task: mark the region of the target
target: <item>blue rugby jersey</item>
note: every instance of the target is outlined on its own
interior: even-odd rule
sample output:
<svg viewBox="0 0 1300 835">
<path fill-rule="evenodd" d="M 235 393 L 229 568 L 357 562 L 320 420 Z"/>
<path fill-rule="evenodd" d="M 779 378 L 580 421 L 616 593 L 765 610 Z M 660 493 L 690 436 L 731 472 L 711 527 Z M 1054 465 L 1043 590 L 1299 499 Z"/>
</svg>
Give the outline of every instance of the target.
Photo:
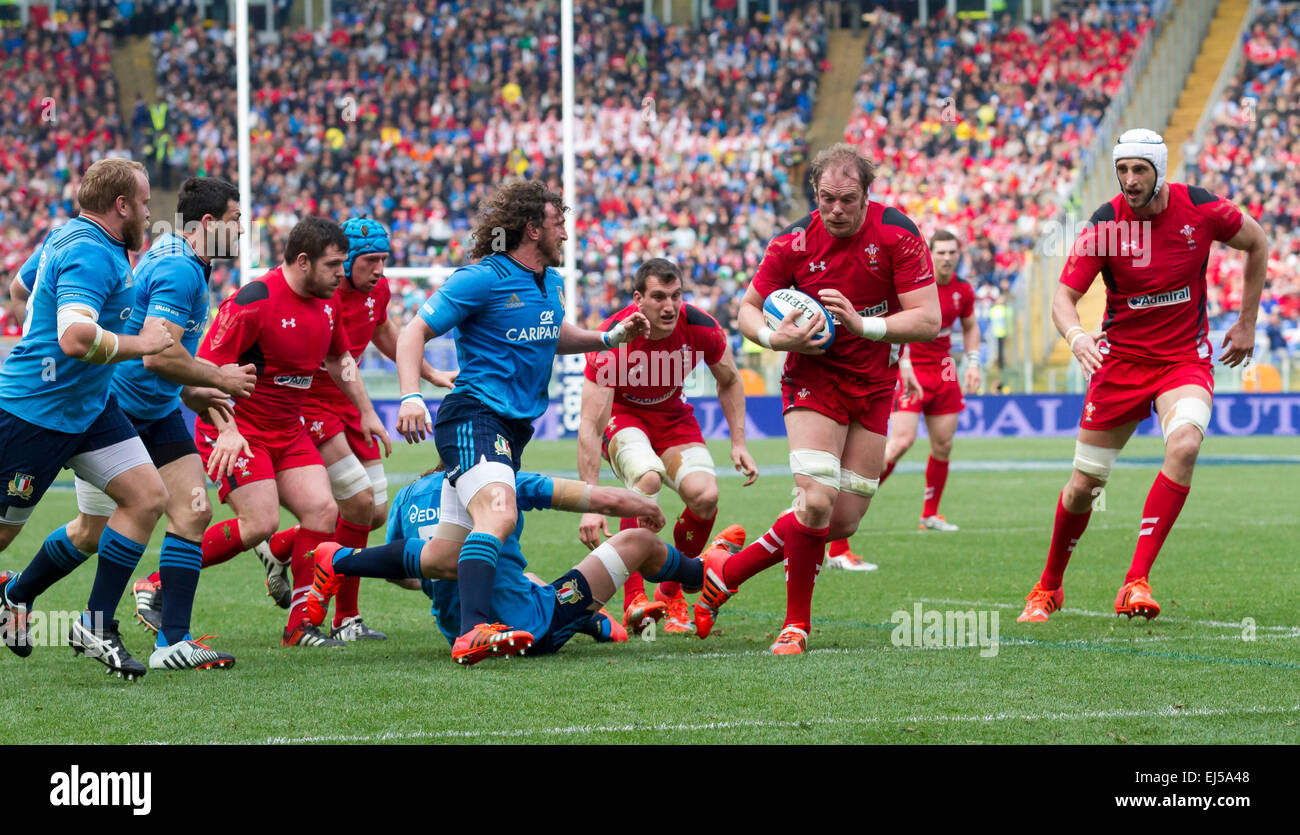
<svg viewBox="0 0 1300 835">
<path fill-rule="evenodd" d="M 115 366 L 90 363 L 66 356 L 58 343 L 57 310 L 66 305 L 83 306 L 97 312 L 99 325 L 107 332 L 124 334 L 135 300 L 134 282 L 125 243 L 83 215 L 60 227 L 58 235 L 48 235 L 39 255 L 36 279 L 21 337 L 0 368 L 0 408 L 30 423 L 61 432 L 83 433 L 105 409 Z"/>
<path fill-rule="evenodd" d="M 473 397 L 502 417 L 531 420 L 541 417 L 548 404 L 548 389 L 564 314 L 563 279 L 552 267 L 535 274 L 507 254 L 492 254 L 476 264 L 457 269 L 420 309 L 419 315 L 436 335 L 446 334 L 454 328 L 460 372 L 456 382 L 456 393 Z"/>
<path fill-rule="evenodd" d="M 181 345 L 193 356 L 206 328 L 209 313 L 208 280 L 211 267 L 200 258 L 184 237 L 168 234 L 157 240 L 136 265 L 135 274 L 137 290 L 133 312 L 127 323 L 126 333 L 138 334 L 148 317 L 162 318 L 183 328 Z M 142 358 L 123 362 L 118 368 L 111 387 L 122 409 L 134 418 L 161 419 L 179 408 L 181 386 L 145 369 Z"/>
</svg>

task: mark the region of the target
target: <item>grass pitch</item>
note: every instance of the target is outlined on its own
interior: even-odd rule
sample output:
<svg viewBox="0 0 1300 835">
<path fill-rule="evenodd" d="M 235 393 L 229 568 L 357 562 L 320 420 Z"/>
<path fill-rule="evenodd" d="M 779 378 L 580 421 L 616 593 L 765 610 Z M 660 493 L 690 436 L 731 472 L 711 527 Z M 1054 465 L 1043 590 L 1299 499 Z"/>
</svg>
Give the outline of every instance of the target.
<svg viewBox="0 0 1300 835">
<path fill-rule="evenodd" d="M 918 533 L 925 453 L 922 439 L 878 495 L 852 545 L 881 569 L 867 574 L 824 569 L 817 585 L 809 654 L 780 659 L 765 652 L 783 622 L 785 588 L 779 567 L 753 580 L 728 604 L 709 640 L 659 634 L 658 641 L 600 646 L 580 634 L 559 655 L 458 667 L 433 623 L 425 597 L 376 580 L 362 584 L 362 612 L 390 640 L 332 651 L 280 648 L 284 614 L 264 595 L 261 566 L 250 553 L 203 575 L 195 610 L 195 634 L 218 633 L 212 645 L 238 657 L 233 671 L 196 674 L 153 671 L 134 685 L 104 675 L 98 662 L 75 658 L 67 646 L 40 646 L 26 661 L 0 650 L 0 725 L 9 743 L 524 742 L 555 743 L 1295 743 L 1300 740 L 1300 577 L 1294 566 L 1299 525 L 1293 489 L 1300 476 L 1300 452 L 1292 439 L 1211 437 L 1204 447 L 1193 490 L 1153 572 L 1153 589 L 1164 610 L 1155 622 L 1114 617 L 1113 600 L 1131 558 L 1143 501 L 1158 468 L 1160 441 L 1136 438 L 1126 451 L 1067 573 L 1065 609 L 1045 625 L 1014 622 L 1044 562 L 1057 494 L 1068 473 L 1074 440 L 958 440 L 942 509 L 960 533 Z M 791 500 L 784 439 L 750 446 L 766 474 L 750 489 L 734 478 L 722 478 L 719 526 L 738 521 L 756 538 Z M 997 654 L 975 647 L 930 648 L 895 646 L 895 612 L 914 613 L 918 602 L 924 611 L 998 614 Z M 549 580 L 582 558 L 575 515 L 531 513 L 524 545 L 533 569 Z M 20 570 L 49 531 L 76 513 L 70 482 L 47 496 L 0 566 Z M 75 610 L 83 607 L 94 573 L 93 560 L 40 599 L 41 609 Z M 549 473 L 574 470 L 573 442 L 531 444 L 524 466 Z M 391 493 L 427 466 L 433 448 L 401 446 L 389 462 Z M 134 621 L 129 591 L 118 613 L 129 650 L 146 659 L 151 638 Z M 142 563 L 141 575 L 156 566 L 161 527 Z M 663 502 L 671 523 L 681 503 L 665 490 Z M 719 466 L 727 462 L 726 443 L 712 445 Z"/>
</svg>

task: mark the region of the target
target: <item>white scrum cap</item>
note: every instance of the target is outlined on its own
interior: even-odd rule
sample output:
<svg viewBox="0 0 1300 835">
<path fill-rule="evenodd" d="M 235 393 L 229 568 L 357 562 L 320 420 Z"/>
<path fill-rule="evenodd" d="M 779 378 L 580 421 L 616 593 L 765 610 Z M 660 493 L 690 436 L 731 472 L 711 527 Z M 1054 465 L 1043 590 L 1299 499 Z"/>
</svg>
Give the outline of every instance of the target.
<svg viewBox="0 0 1300 835">
<path fill-rule="evenodd" d="M 1151 199 L 1153 201 L 1165 184 L 1168 158 L 1168 150 L 1161 135 L 1151 130 L 1139 128 L 1126 131 L 1120 137 L 1113 151 L 1113 162 L 1128 158 L 1137 158 L 1146 160 L 1152 164 L 1156 172 L 1156 183 Z"/>
</svg>

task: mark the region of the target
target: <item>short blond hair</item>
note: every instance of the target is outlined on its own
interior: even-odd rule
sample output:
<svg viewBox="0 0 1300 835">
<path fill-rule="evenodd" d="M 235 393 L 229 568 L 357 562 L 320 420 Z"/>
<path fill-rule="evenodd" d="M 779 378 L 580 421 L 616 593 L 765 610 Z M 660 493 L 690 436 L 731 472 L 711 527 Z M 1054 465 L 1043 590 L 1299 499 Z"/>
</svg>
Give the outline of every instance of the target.
<svg viewBox="0 0 1300 835">
<path fill-rule="evenodd" d="M 815 190 L 819 188 L 822 176 L 830 169 L 840 170 L 845 169 L 854 172 L 865 194 L 875 175 L 875 165 L 855 146 L 847 142 L 838 142 L 818 153 L 811 162 L 809 170 L 809 179 Z"/>
<path fill-rule="evenodd" d="M 136 161 L 119 158 L 104 158 L 92 164 L 84 174 L 77 193 L 77 201 L 82 211 L 98 214 L 107 213 L 113 208 L 118 196 L 124 196 L 130 199 L 135 198 L 137 189 L 136 173 L 148 175 L 143 165 Z"/>
</svg>

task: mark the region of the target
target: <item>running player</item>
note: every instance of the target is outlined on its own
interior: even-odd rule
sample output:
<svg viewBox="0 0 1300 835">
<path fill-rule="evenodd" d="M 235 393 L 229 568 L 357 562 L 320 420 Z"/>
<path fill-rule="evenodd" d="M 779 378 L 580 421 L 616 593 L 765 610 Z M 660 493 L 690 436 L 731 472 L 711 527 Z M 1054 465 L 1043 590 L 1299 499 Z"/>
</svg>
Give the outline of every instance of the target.
<svg viewBox="0 0 1300 835">
<path fill-rule="evenodd" d="M 702 577 L 701 561 L 686 556 L 654 535 L 664 524 L 664 514 L 652 500 L 629 489 L 597 486 L 525 472 L 515 474 L 518 516 L 514 530 L 502 546 L 490 609 L 495 618 L 522 626 L 535 638 L 527 649 L 529 655 L 554 653 L 577 632 L 587 632 L 599 641 L 626 640 L 627 635 L 602 607 L 631 571 L 644 570 L 652 580 L 675 581 L 696 590 Z M 457 582 L 458 547 L 454 539 L 433 538 L 435 527 L 448 521 L 467 530 L 472 523 L 467 517 L 449 520 L 439 515 L 443 471 L 428 474 L 399 493 L 389 520 L 389 545 L 354 552 L 329 542 L 316 550 L 317 569 L 308 616 L 324 618 L 324 605 L 346 571 L 404 582 L 416 580 L 434 602 L 434 613 L 443 634 L 453 645 L 462 631 Z M 592 511 L 627 517 L 641 517 L 644 529 L 622 531 L 550 585 L 528 572 L 520 543 L 524 529 L 524 511 L 549 508 L 574 512 Z M 484 650 L 490 653 L 512 649 L 497 641 Z M 744 531 L 735 526 L 738 539 L 744 539 Z"/>
<path fill-rule="evenodd" d="M 0 368 L 0 479 L 7 479 L 7 488 L 0 500 L 0 548 L 8 547 L 62 467 L 69 466 L 82 478 L 107 493 L 118 504 L 98 543 L 98 567 L 85 613 L 70 627 L 69 642 L 76 652 L 98 659 L 110 672 L 133 679 L 147 670 L 125 650 L 114 615 L 124 589 L 166 504 L 167 491 L 140 438 L 109 390 L 114 363 L 161 352 L 173 345 L 173 337 L 160 322 L 144 328 L 136 335 L 125 333 L 136 295 L 127 252 L 140 249 L 149 218 L 150 187 L 144 168 L 137 162 L 110 157 L 92 164 L 84 175 L 77 195 L 83 213 L 46 242 L 41 255 L 24 334 Z M 34 645 L 26 628 L 31 607 L 38 596 L 90 556 L 73 545 L 62 526 L 49 536 L 23 572 L 6 576 L 0 586 L 0 639 L 19 657 L 29 656 Z"/>
<path fill-rule="evenodd" d="M 730 430 L 732 463 L 752 484 L 759 474 L 746 446 L 744 386 L 723 330 L 712 317 L 692 305 L 684 304 L 682 274 L 675 263 L 656 257 L 643 263 L 635 273 L 633 303 L 605 319 L 601 329 L 608 329 L 636 311 L 647 316 L 651 332 L 612 351 L 590 352 L 587 357 L 578 443 L 578 476 L 589 485 L 598 484 L 602 449 L 617 479 L 654 500 L 664 483 L 681 496 L 685 506 L 673 529 L 674 545 L 687 556 L 698 556 L 708 540 L 717 514 L 718 488 L 713 462 L 682 386 L 701 358 L 717 380 L 718 400 Z M 654 604 L 647 600 L 642 575 L 633 571 L 623 589 L 624 626 L 639 633 L 647 623 L 664 616 L 665 632 L 682 633 L 693 631 L 694 623 L 679 584 L 661 584 L 655 592 Z M 604 515 L 587 512 L 580 521 L 580 541 L 593 550 L 608 533 Z M 636 527 L 636 519 L 624 518 L 620 529 Z"/>
<path fill-rule="evenodd" d="M 886 450 L 885 468 L 879 480 L 882 484 L 915 440 L 920 416 L 924 413 L 930 444 L 930 455 L 927 463 L 924 502 L 919 525 L 920 530 L 956 531 L 959 527 L 948 522 L 937 512 L 947 479 L 951 450 L 959 415 L 965 406 L 963 386 L 958 384 L 955 365 L 951 356 L 951 335 L 954 324 L 960 321 L 965 351 L 964 389 L 968 393 L 976 393 L 981 383 L 979 361 L 980 333 L 974 310 L 975 290 L 966 282 L 954 276 L 960 255 L 957 236 L 946 230 L 940 230 L 931 238 L 930 249 L 941 312 L 941 327 L 936 340 L 905 345 L 899 364 L 900 385 L 893 407 Z M 848 540 L 831 541 L 828 551 L 828 566 L 852 570 L 871 570 L 876 567 L 850 551 Z"/>
<path fill-rule="evenodd" d="M 468 628 L 453 648 L 453 658 L 468 665 L 496 654 L 497 643 L 515 653 L 527 647 L 533 636 L 489 618 L 497 558 L 516 521 L 514 481 L 524 446 L 533 434 L 532 421 L 541 416 L 549 402 L 548 387 L 555 355 L 615 347 L 648 332 L 646 317 L 636 312 L 607 332 L 584 330 L 564 321 L 563 284 L 558 270 L 565 235 L 563 199 L 539 182 L 520 180 L 505 184 L 483 202 L 470 256 L 482 260 L 457 270 L 421 307 L 420 314 L 404 327 L 398 342 L 397 367 L 402 399 L 396 428 L 412 444 L 433 428 L 439 457 L 452 466 L 445 479 L 439 534 L 463 542 L 458 569 L 462 623 Z M 459 333 L 456 341 L 460 370 L 455 390 L 440 403 L 436 430 L 418 386 L 425 342 L 454 328 Z M 447 517 L 473 519 L 472 532 L 445 522 Z"/>
<path fill-rule="evenodd" d="M 939 329 L 939 308 L 927 246 L 914 224 L 899 210 L 869 201 L 866 193 L 874 177 L 874 166 L 853 145 L 838 143 L 818 154 L 809 169 L 818 209 L 774 237 L 740 308 L 740 326 L 746 337 L 773 350 L 790 351 L 781 385 L 797 501 L 760 539 L 731 558 L 723 548 L 707 551 L 705 588 L 694 608 L 697 633 L 702 639 L 710 633 L 719 608 L 749 577 L 785 559 L 788 609 L 784 625 L 771 649 L 774 654 L 804 653 L 810 627 L 813 586 L 824 556 L 826 540 L 852 536 L 877 488 L 884 457 L 887 425 L 897 377 L 897 344 L 934 339 Z M 775 331 L 764 325 L 763 299 L 781 287 L 793 287 L 816 297 L 837 320 L 834 344 L 824 352 L 823 317 L 819 311 L 799 328 L 792 313 Z"/>
<path fill-rule="evenodd" d="M 1137 426 L 1156 409 L 1165 443 L 1165 459 L 1143 506 L 1134 557 L 1114 603 L 1116 614 L 1154 618 L 1160 613 L 1148 580 L 1153 564 L 1189 493 L 1194 466 L 1210 418 L 1214 379 L 1206 313 L 1206 264 L 1214 240 L 1247 253 L 1239 316 L 1223 340 L 1220 360 L 1232 368 L 1252 357 L 1257 314 L 1267 269 L 1268 242 L 1259 224 L 1231 203 L 1195 186 L 1166 182 L 1167 149 L 1160 135 L 1144 128 L 1124 132 L 1112 153 L 1121 193 L 1096 211 L 1074 245 L 1053 300 L 1053 321 L 1090 379 L 1077 440 L 1073 473 L 1059 496 L 1047 564 L 1017 621 L 1043 622 L 1063 604 L 1063 573 L 1090 517 L 1094 499 L 1108 481 L 1114 462 Z M 1081 325 L 1076 305 L 1100 272 L 1106 287 L 1106 316 L 1099 342 Z"/>
<path fill-rule="evenodd" d="M 365 548 L 370 530 L 383 526 L 387 513 L 387 483 L 378 445 L 361 431 L 359 411 L 334 382 L 324 367 L 317 371 L 304 403 L 302 415 L 309 436 L 321 454 L 340 516 L 332 539 L 348 547 Z M 391 291 L 383 270 L 390 251 L 388 234 L 382 225 L 372 219 L 352 218 L 341 224 L 349 245 L 342 282 L 326 309 L 334 325 L 343 329 L 350 354 L 358 363 L 371 341 L 388 357 L 394 356 L 399 327 L 387 317 Z M 254 548 L 268 570 L 267 589 L 280 607 L 288 608 L 291 595 L 287 574 L 298 525 L 277 533 Z M 358 604 L 359 578 L 346 581 L 338 594 L 331 638 L 344 641 L 387 638 L 385 634 L 368 626 L 360 616 Z M 435 370 L 425 361 L 421 376 L 436 386 L 451 388 L 455 375 Z"/>
<path fill-rule="evenodd" d="M 300 417 L 305 397 L 321 364 L 359 413 L 361 435 L 380 439 L 388 452 L 388 437 L 362 385 L 342 328 L 333 327 L 327 309 L 341 280 L 349 241 L 337 223 L 312 216 L 293 226 L 286 244 L 283 263 L 224 301 L 197 354 L 219 365 L 237 361 L 254 363 L 258 374 L 255 394 L 236 404 L 233 422 L 212 410 L 195 421 L 196 442 L 210 477 L 219 478 L 218 495 L 237 515 L 207 529 L 201 543 L 204 569 L 227 560 L 272 535 L 278 526 L 281 503 L 301 522 L 290 554 L 294 586 L 289 617 L 282 639 L 283 646 L 346 646 L 343 642 L 329 638 L 304 620 L 306 594 L 311 584 L 311 562 L 307 554 L 320 543 L 333 539 L 338 512 L 323 462 Z"/>
<path fill-rule="evenodd" d="M 109 388 L 140 436 L 168 491 L 166 529 L 156 578 L 167 577 L 169 593 L 159 601 L 155 582 L 146 593 L 138 581 L 133 588 L 139 617 L 142 594 L 153 594 L 154 617 L 140 620 L 159 636 L 148 664 L 153 669 L 204 669 L 233 667 L 234 657 L 213 650 L 190 635 L 190 619 L 201 563 L 200 540 L 211 519 L 203 467 L 180 408 L 182 386 L 198 387 L 205 404 L 187 397 L 191 406 L 222 408 L 227 396 L 247 397 L 256 381 L 253 364 L 217 366 L 196 360 L 193 354 L 207 325 L 209 306 L 208 279 L 213 258 L 236 258 L 239 233 L 239 193 L 234 185 L 219 178 L 186 179 L 179 192 L 177 208 L 184 232 L 165 234 L 157 239 L 135 268 L 136 300 L 126 327 L 128 334 L 161 323 L 176 341 L 164 352 L 121 364 Z M 93 552 L 105 526 L 116 507 L 112 499 L 79 476 L 75 478 L 79 516 L 65 528 L 68 538 L 81 552 Z"/>
</svg>

